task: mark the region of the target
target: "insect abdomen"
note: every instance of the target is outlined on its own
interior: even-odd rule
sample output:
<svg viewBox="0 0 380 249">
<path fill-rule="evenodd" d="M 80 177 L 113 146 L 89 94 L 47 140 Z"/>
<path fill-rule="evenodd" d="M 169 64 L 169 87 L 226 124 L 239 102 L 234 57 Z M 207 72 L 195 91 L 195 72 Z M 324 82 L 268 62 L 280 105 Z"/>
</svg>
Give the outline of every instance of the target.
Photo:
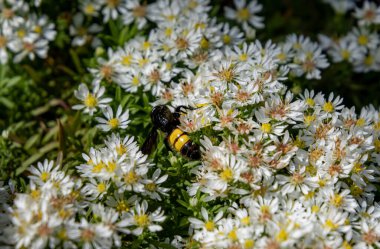
<svg viewBox="0 0 380 249">
<path fill-rule="evenodd" d="M 197 145 L 193 144 L 189 136 L 184 132 L 178 128 L 176 128 L 169 134 L 168 139 L 168 141 L 171 147 L 178 152 L 187 157 L 193 159 L 199 159 L 200 155 L 199 153 L 199 149 Z"/>
</svg>

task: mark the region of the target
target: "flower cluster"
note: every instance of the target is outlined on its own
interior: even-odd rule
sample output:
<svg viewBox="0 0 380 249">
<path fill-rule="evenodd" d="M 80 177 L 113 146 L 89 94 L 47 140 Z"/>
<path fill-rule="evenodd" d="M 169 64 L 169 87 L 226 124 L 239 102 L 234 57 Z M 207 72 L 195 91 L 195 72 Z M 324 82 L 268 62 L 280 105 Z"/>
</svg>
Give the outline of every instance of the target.
<svg viewBox="0 0 380 249">
<path fill-rule="evenodd" d="M 320 37 L 323 47 L 331 57 L 334 63 L 345 61 L 353 65 L 354 72 L 361 72 L 380 71 L 380 50 L 379 46 L 380 42 L 380 35 L 376 28 L 380 26 L 380 6 L 378 6 L 372 2 L 365 1 L 362 7 L 355 7 L 353 15 L 357 20 L 358 26 L 353 28 L 348 34 L 338 39 L 332 39 L 326 36 L 322 35 Z"/>
<path fill-rule="evenodd" d="M 108 147 L 98 150 L 92 148 L 89 155 L 83 154 L 86 163 L 76 167 L 82 178 L 73 178 L 52 161 L 46 160 L 35 167 L 30 167 L 30 189 L 28 193 L 17 194 L 12 207 L 8 207 L 9 216 L 4 216 L 4 224 L 0 224 L 4 233 L 0 235 L 0 241 L 6 244 L 14 244 L 18 247 L 39 248 L 62 246 L 66 248 L 75 248 L 79 246 L 86 248 L 110 248 L 114 246 L 121 247 L 121 237 L 126 234 L 140 235 L 146 230 L 153 232 L 163 230 L 159 224 L 165 220 L 164 212 L 158 207 L 154 212 L 149 212 L 147 198 L 161 200 L 160 195 L 165 195 L 168 189 L 158 186 L 167 179 L 167 175 L 160 176 L 160 169 L 156 170 L 150 178 L 148 174 L 148 168 L 152 166 L 141 153 L 134 142 L 132 137 L 126 137 L 122 139 L 116 135 L 112 135 L 104 142 Z M 133 193 L 139 193 L 144 199 Z M 6 227 L 10 222 L 14 225 Z M 1 200 L 3 204 L 7 200 Z"/>
<path fill-rule="evenodd" d="M 380 173 L 380 113 L 372 105 L 356 111 L 343 105 L 342 97 L 306 90 L 297 95 L 288 90 L 284 83 L 288 78 L 301 77 L 308 79 L 321 79 L 321 70 L 329 66 L 323 47 L 336 62 L 346 59 L 355 65 L 356 71 L 364 72 L 379 69 L 366 66 L 365 58 L 378 51 L 378 34 L 370 32 L 371 27 L 378 24 L 378 10 L 369 21 L 367 13 L 375 7 L 367 3 L 354 10 L 360 26 L 349 34 L 342 44 L 346 52 L 337 52 L 329 39 L 321 39 L 322 46 L 303 35 L 289 35 L 284 42 L 278 44 L 254 40 L 256 30 L 264 27 L 263 18 L 259 16 L 262 6 L 256 1 L 234 0 L 234 7 L 225 7 L 224 12 L 228 22 L 222 22 L 209 16 L 209 1 L 195 0 L 174 1 L 162 0 L 150 3 L 133 0 L 81 1 L 81 12 L 75 15 L 70 31 L 74 37 L 71 44 L 81 46 L 91 41 L 93 46 L 100 44 L 93 35 L 101 30 L 97 24 L 86 21 L 98 18 L 111 26 L 120 22 L 142 32 L 150 24 L 153 28 L 145 35 L 137 35 L 118 47 L 106 48 L 107 52 L 94 59 L 89 70 L 92 80 L 90 84 L 81 83 L 73 94 L 80 102 L 72 108 L 89 115 L 106 137 L 103 142 L 82 155 L 84 162 L 66 171 L 52 162 L 46 161 L 30 168 L 28 193 L 16 194 L 13 206 L 7 207 L 7 227 L 0 240 L 21 247 L 39 248 L 61 246 L 65 247 L 106 248 L 126 246 L 141 247 L 170 247 L 169 243 L 176 248 L 373 248 L 380 247 L 380 207 L 375 198 L 376 188 Z M 136 112 L 119 98 L 111 99 L 111 92 L 115 89 L 117 96 L 123 89 L 128 98 L 141 95 L 154 100 L 150 106 L 166 105 L 171 109 L 181 106 L 191 107 L 178 115 L 180 128 L 200 147 L 201 159 L 182 167 L 185 159 L 177 152 L 167 159 L 167 149 L 156 150 L 162 159 L 150 159 L 142 153 L 135 138 L 127 133 Z M 171 174 L 173 169 L 186 173 L 175 179 Z M 184 208 L 169 208 L 175 198 Z M 170 226 L 178 219 L 178 231 Z M 354 1 L 340 0 L 342 6 Z M 166 224 L 164 214 L 172 216 Z M 84 24 L 90 25 L 87 31 L 81 29 Z M 178 184 L 168 185 L 176 180 Z"/>
<path fill-rule="evenodd" d="M 49 21 L 47 16 L 43 15 L 40 16 L 35 13 L 31 13 L 31 6 L 23 0 L 5 0 L 0 2 L 0 64 L 4 64 L 8 62 L 9 58 L 13 56 L 13 62 L 18 63 L 26 57 L 33 61 L 36 56 L 42 58 L 46 58 L 49 47 L 48 42 L 54 40 L 56 35 L 55 25 Z"/>
</svg>

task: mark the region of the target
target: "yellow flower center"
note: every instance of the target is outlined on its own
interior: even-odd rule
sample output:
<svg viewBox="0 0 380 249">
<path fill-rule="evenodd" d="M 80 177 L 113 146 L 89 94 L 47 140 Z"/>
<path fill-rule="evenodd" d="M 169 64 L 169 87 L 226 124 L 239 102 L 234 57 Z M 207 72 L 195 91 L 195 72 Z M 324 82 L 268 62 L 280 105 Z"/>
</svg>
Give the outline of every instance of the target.
<svg viewBox="0 0 380 249">
<path fill-rule="evenodd" d="M 306 115 L 304 118 L 304 120 L 305 124 L 309 126 L 314 120 L 315 122 L 316 116 L 314 115 Z"/>
<path fill-rule="evenodd" d="M 350 53 L 348 50 L 345 49 L 341 51 L 341 55 L 343 59 L 344 60 L 348 60 L 349 59 L 351 54 Z"/>
<path fill-rule="evenodd" d="M 342 196 L 338 194 L 335 194 L 331 197 L 330 202 L 331 204 L 336 207 L 341 207 L 343 205 L 344 201 L 343 197 Z"/>
<path fill-rule="evenodd" d="M 214 222 L 210 221 L 208 221 L 205 223 L 205 227 L 207 231 L 213 231 L 215 226 Z"/>
<path fill-rule="evenodd" d="M 149 223 L 149 217 L 145 214 L 141 214 L 143 215 L 138 215 L 134 216 L 134 219 L 136 223 L 139 227 L 144 227 L 148 225 Z"/>
<path fill-rule="evenodd" d="M 26 33 L 24 29 L 20 29 L 17 31 L 17 35 L 20 39 L 21 38 L 25 37 Z"/>
<path fill-rule="evenodd" d="M 250 223 L 250 217 L 248 216 L 241 218 L 241 223 L 244 225 L 249 225 Z"/>
<path fill-rule="evenodd" d="M 122 64 L 126 66 L 130 66 L 132 62 L 133 56 L 131 55 L 125 55 L 127 56 L 123 56 L 121 62 Z"/>
<path fill-rule="evenodd" d="M 364 118 L 360 118 L 356 121 L 356 125 L 359 126 L 364 126 L 366 122 Z"/>
<path fill-rule="evenodd" d="M 129 184 L 131 184 L 136 183 L 138 179 L 138 175 L 133 171 L 130 172 L 125 175 L 124 176 L 124 181 Z"/>
<path fill-rule="evenodd" d="M 234 241 L 235 241 L 239 238 L 238 237 L 236 233 L 236 229 L 234 229 L 228 233 L 228 238 Z"/>
<path fill-rule="evenodd" d="M 270 123 L 263 123 L 261 126 L 261 130 L 265 133 L 270 133 L 272 129 L 272 127 Z"/>
<path fill-rule="evenodd" d="M 232 180 L 233 176 L 233 173 L 231 169 L 229 168 L 227 168 L 223 170 L 219 175 L 221 178 L 223 180 L 228 182 L 228 181 Z"/>
<path fill-rule="evenodd" d="M 148 50 L 151 46 L 151 43 L 149 41 L 145 41 L 145 43 L 144 41 L 142 46 L 144 50 Z"/>
<path fill-rule="evenodd" d="M 106 184 L 104 183 L 100 183 L 97 185 L 97 189 L 99 193 L 102 193 L 106 191 Z"/>
<path fill-rule="evenodd" d="M 285 53 L 279 53 L 277 56 L 277 58 L 281 61 L 285 61 L 287 57 Z"/>
<path fill-rule="evenodd" d="M 333 112 L 334 111 L 334 107 L 332 103 L 330 102 L 326 102 L 323 106 L 323 110 L 329 113 Z"/>
<path fill-rule="evenodd" d="M 119 125 L 119 120 L 117 118 L 113 118 L 108 121 L 108 125 L 113 129 L 117 128 Z"/>
<path fill-rule="evenodd" d="M 363 171 L 363 169 L 364 169 L 362 164 L 358 162 L 357 161 L 354 165 L 354 166 L 352 170 L 354 173 L 359 173 Z"/>
<path fill-rule="evenodd" d="M 41 26 L 37 25 L 34 27 L 34 32 L 38 33 L 38 34 L 42 33 L 42 29 Z"/>
<path fill-rule="evenodd" d="M 103 162 L 99 162 L 99 163 L 93 166 L 92 172 L 95 173 L 100 173 L 103 168 L 105 168 L 105 164 Z"/>
<path fill-rule="evenodd" d="M 122 200 L 123 201 L 118 202 L 117 207 L 116 205 L 116 209 L 119 213 L 123 212 L 127 212 L 129 211 L 129 207 L 126 202 Z"/>
<path fill-rule="evenodd" d="M 44 171 L 44 172 L 41 173 L 40 178 L 43 182 L 45 182 L 49 179 L 50 175 L 49 172 Z"/>
<path fill-rule="evenodd" d="M 89 93 L 85 99 L 84 102 L 85 106 L 89 107 L 90 108 L 94 108 L 97 104 L 97 100 L 94 95 L 93 95 Z"/>
<path fill-rule="evenodd" d="M 124 147 L 121 143 L 120 145 L 116 147 L 116 151 L 119 156 L 123 155 L 126 151 L 125 145 Z"/>
<path fill-rule="evenodd" d="M 359 45 L 364 46 L 368 44 L 368 37 L 365 35 L 360 35 L 357 40 Z"/>
<path fill-rule="evenodd" d="M 312 107 L 315 105 L 315 101 L 311 98 L 307 98 L 306 100 L 306 104 Z"/>
<path fill-rule="evenodd" d="M 276 236 L 277 241 L 282 242 L 286 241 L 288 238 L 288 234 L 285 229 L 280 229 L 280 230 Z"/>
<path fill-rule="evenodd" d="M 207 39 L 203 37 L 200 42 L 200 47 L 203 49 L 208 49 L 209 47 L 209 43 Z"/>
<path fill-rule="evenodd" d="M 109 163 L 108 161 L 107 167 L 107 171 L 110 172 L 114 172 L 116 170 L 117 166 L 117 165 L 114 161 L 110 161 Z"/>
<path fill-rule="evenodd" d="M 226 44 L 230 44 L 231 40 L 231 36 L 230 36 L 226 34 L 226 35 L 223 36 L 223 42 Z"/>
<path fill-rule="evenodd" d="M 328 229 L 334 230 L 338 228 L 338 225 L 334 223 L 331 219 L 327 219 L 325 223 L 325 227 L 330 228 Z"/>
<path fill-rule="evenodd" d="M 248 55 L 246 54 L 242 54 L 239 56 L 239 60 L 244 62 L 247 61 L 248 57 Z"/>
<path fill-rule="evenodd" d="M 374 60 L 375 61 L 373 56 L 369 55 L 367 56 L 366 56 L 364 60 L 364 64 L 367 66 L 370 66 L 374 64 Z"/>
<path fill-rule="evenodd" d="M 132 85 L 137 86 L 138 86 L 140 82 L 138 76 L 134 76 L 132 79 Z"/>
<path fill-rule="evenodd" d="M 244 248 L 246 249 L 250 249 L 254 247 L 254 240 L 250 239 L 246 239 L 248 240 L 245 240 L 244 244 Z"/>
<path fill-rule="evenodd" d="M 247 8 L 243 8 L 239 10 L 238 9 L 237 15 L 241 20 L 246 21 L 249 19 L 250 15 L 249 9 Z"/>
<path fill-rule="evenodd" d="M 172 35 L 173 31 L 173 29 L 169 27 L 165 29 L 165 36 L 170 37 Z"/>
<path fill-rule="evenodd" d="M 84 9 L 85 14 L 90 15 L 94 14 L 95 10 L 94 5 L 93 5 L 90 3 L 86 5 Z"/>
<path fill-rule="evenodd" d="M 153 183 L 149 183 L 145 185 L 145 189 L 146 189 L 151 192 L 155 191 L 156 189 L 156 184 L 152 182 Z"/>
<path fill-rule="evenodd" d="M 33 199 L 38 199 L 40 196 L 41 192 L 40 191 L 36 189 L 37 190 L 32 190 L 30 194 L 31 195 Z"/>
<path fill-rule="evenodd" d="M 313 205 L 311 209 L 312 212 L 314 213 L 318 213 L 320 209 L 320 207 L 316 205 Z"/>
</svg>

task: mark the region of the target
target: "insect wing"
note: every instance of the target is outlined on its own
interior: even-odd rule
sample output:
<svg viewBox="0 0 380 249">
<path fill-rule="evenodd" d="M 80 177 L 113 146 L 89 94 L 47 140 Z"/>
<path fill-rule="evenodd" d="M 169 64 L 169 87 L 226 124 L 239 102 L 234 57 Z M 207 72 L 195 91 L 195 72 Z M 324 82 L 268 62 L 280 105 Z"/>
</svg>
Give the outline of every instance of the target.
<svg viewBox="0 0 380 249">
<path fill-rule="evenodd" d="M 151 153 L 157 142 L 157 138 L 158 134 L 157 130 L 154 126 L 151 131 L 149 133 L 143 145 L 142 146 L 141 150 L 143 154 L 149 155 Z"/>
</svg>

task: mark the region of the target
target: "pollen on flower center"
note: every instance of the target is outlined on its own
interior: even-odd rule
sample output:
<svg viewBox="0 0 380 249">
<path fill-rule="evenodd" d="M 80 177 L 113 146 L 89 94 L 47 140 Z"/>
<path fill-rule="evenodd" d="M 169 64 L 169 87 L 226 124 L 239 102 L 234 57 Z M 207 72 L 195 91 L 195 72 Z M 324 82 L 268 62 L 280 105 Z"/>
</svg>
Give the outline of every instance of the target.
<svg viewBox="0 0 380 249">
<path fill-rule="evenodd" d="M 325 223 L 325 226 L 330 229 L 333 230 L 337 229 L 338 227 L 338 225 L 334 223 L 331 219 L 327 219 Z"/>
<path fill-rule="evenodd" d="M 110 172 L 114 172 L 116 170 L 117 166 L 117 165 L 114 161 L 110 161 L 109 163 L 108 161 L 107 167 L 107 171 Z"/>
<path fill-rule="evenodd" d="M 211 231 L 214 230 L 215 224 L 214 226 L 214 222 L 210 221 L 208 221 L 205 223 L 205 227 L 207 231 Z"/>
<path fill-rule="evenodd" d="M 148 225 L 149 223 L 149 217 L 145 214 L 141 214 L 143 215 L 138 215 L 134 216 L 134 219 L 136 223 L 139 227 L 144 227 Z"/>
<path fill-rule="evenodd" d="M 90 3 L 86 5 L 84 9 L 85 14 L 90 15 L 94 13 L 95 11 L 94 5 Z"/>
<path fill-rule="evenodd" d="M 152 183 L 149 183 L 145 185 L 145 189 L 147 189 L 147 190 L 152 192 L 155 191 L 157 186 L 156 185 L 153 181 Z"/>
<path fill-rule="evenodd" d="M 363 46 L 368 44 L 368 37 L 365 35 L 361 35 L 359 36 L 357 42 L 358 40 L 359 45 Z"/>
<path fill-rule="evenodd" d="M 276 236 L 276 239 L 280 242 L 286 241 L 288 238 L 288 234 L 285 229 L 280 229 L 280 230 Z"/>
<path fill-rule="evenodd" d="M 272 129 L 272 127 L 270 123 L 263 123 L 261 126 L 261 130 L 265 133 L 270 133 Z"/>
<path fill-rule="evenodd" d="M 115 118 L 113 118 L 108 121 L 109 126 L 113 129 L 117 128 L 119 125 L 119 119 Z"/>
<path fill-rule="evenodd" d="M 119 156 L 124 154 L 126 151 L 125 145 L 124 147 L 121 143 L 119 146 L 116 146 L 116 151 Z"/>
<path fill-rule="evenodd" d="M 49 179 L 50 175 L 49 172 L 44 171 L 44 172 L 41 173 L 40 177 L 43 182 L 45 182 Z"/>
<path fill-rule="evenodd" d="M 232 180 L 233 176 L 233 173 L 231 169 L 229 168 L 227 168 L 223 170 L 219 175 L 220 176 L 222 180 L 227 181 L 228 181 Z"/>
<path fill-rule="evenodd" d="M 344 201 L 343 197 L 342 196 L 338 194 L 335 194 L 331 197 L 330 202 L 331 204 L 336 207 L 341 207 L 343 205 Z"/>
<path fill-rule="evenodd" d="M 326 102 L 323 106 L 323 110 L 329 113 L 332 113 L 334 111 L 334 107 L 332 103 L 330 102 Z"/>
<path fill-rule="evenodd" d="M 238 10 L 237 14 L 239 18 L 243 20 L 243 21 L 247 21 L 249 19 L 250 15 L 249 9 L 247 8 L 243 8 L 239 10 Z"/>
<path fill-rule="evenodd" d="M 341 51 L 341 55 L 343 59 L 344 60 L 348 60 L 350 57 L 350 52 L 347 50 L 345 49 Z"/>
<path fill-rule="evenodd" d="M 85 106 L 89 107 L 90 108 L 94 108 L 97 104 L 97 100 L 94 95 L 93 95 L 89 93 L 86 97 L 84 101 Z"/>
<path fill-rule="evenodd" d="M 228 238 L 229 238 L 234 241 L 236 241 L 238 238 L 236 231 L 236 229 L 234 229 L 228 233 Z"/>
<path fill-rule="evenodd" d="M 118 203 L 116 207 L 116 210 L 119 212 L 125 212 L 129 211 L 129 207 L 126 203 L 125 201 L 122 201 L 118 202 Z"/>
<path fill-rule="evenodd" d="M 127 56 L 123 56 L 121 62 L 123 65 L 129 66 L 131 64 L 133 57 L 132 55 L 125 55 Z"/>
<path fill-rule="evenodd" d="M 124 175 L 124 181 L 129 184 L 133 184 L 133 183 L 137 182 L 138 178 L 138 175 L 133 171 L 131 171 Z"/>
<path fill-rule="evenodd" d="M 102 193 L 106 191 L 106 187 L 105 183 L 100 183 L 97 185 L 97 189 L 99 193 Z"/>
</svg>

